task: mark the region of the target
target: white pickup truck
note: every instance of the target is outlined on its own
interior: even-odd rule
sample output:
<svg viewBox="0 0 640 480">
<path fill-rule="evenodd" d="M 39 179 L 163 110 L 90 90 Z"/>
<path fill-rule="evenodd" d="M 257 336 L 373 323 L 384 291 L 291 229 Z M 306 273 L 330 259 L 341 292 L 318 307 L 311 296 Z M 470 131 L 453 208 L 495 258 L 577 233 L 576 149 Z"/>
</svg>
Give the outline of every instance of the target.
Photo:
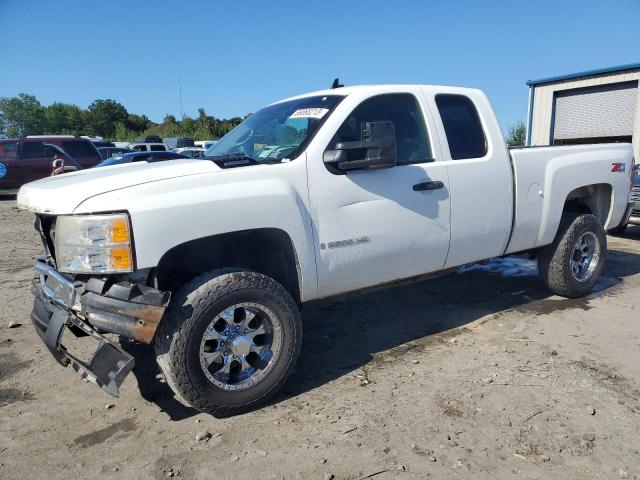
<svg viewBox="0 0 640 480">
<path fill-rule="evenodd" d="M 302 337 L 299 305 L 305 302 L 447 269 L 493 257 L 523 252 L 537 256 L 541 280 L 556 294 L 571 297 L 587 295 L 601 275 L 607 251 L 605 232 L 626 222 L 633 167 L 632 145 L 610 144 L 508 150 L 494 113 L 484 93 L 474 89 L 421 85 L 379 85 L 335 88 L 286 99 L 259 110 L 206 151 L 206 158 L 113 166 L 70 173 L 26 184 L 18 194 L 18 206 L 35 212 L 46 253 L 35 265 L 33 324 L 56 359 L 116 396 L 135 359 L 103 335 L 110 332 L 156 345 L 157 360 L 178 398 L 201 411 L 227 415 L 253 408 L 274 394 L 287 380 L 299 355 Z M 91 361 L 82 361 L 62 345 L 65 332 L 93 337 L 99 344 Z"/>
</svg>

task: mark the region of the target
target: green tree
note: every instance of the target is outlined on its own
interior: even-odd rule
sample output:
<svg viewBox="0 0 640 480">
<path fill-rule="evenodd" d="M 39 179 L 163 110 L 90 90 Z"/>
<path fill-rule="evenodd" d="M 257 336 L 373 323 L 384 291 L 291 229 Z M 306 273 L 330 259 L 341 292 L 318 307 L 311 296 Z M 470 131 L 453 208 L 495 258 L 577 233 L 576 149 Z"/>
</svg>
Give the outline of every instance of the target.
<svg viewBox="0 0 640 480">
<path fill-rule="evenodd" d="M 506 139 L 506 143 L 510 146 L 524 146 L 526 137 L 526 127 L 523 121 L 519 121 L 515 124 L 510 126 Z"/>
<path fill-rule="evenodd" d="M 115 127 L 114 134 L 112 138 L 116 141 L 125 142 L 130 142 L 134 140 L 140 133 L 139 131 L 135 131 L 128 128 L 124 122 L 116 122 Z"/>
<path fill-rule="evenodd" d="M 45 131 L 49 134 L 70 134 L 79 135 L 84 133 L 85 127 L 85 115 L 82 109 L 75 105 L 62 103 L 54 103 L 46 107 L 44 116 L 45 122 Z"/>
<path fill-rule="evenodd" d="M 174 137 L 182 135 L 182 129 L 175 116 L 168 114 L 163 118 L 162 131 L 162 138 L 169 137 Z"/>
<path fill-rule="evenodd" d="M 116 122 L 126 122 L 129 116 L 128 112 L 122 104 L 110 99 L 97 99 L 89 106 L 88 113 L 88 128 L 91 132 L 90 133 L 107 138 L 111 138 L 115 134 Z"/>
<path fill-rule="evenodd" d="M 129 114 L 125 122 L 128 129 L 139 132 L 143 131 L 150 127 L 153 124 L 146 115 Z"/>
<path fill-rule="evenodd" d="M 17 97 L 4 97 L 0 98 L 0 135 L 12 137 L 40 134 L 44 133 L 45 125 L 45 119 L 44 117 L 45 109 L 35 97 L 21 92 Z"/>
</svg>

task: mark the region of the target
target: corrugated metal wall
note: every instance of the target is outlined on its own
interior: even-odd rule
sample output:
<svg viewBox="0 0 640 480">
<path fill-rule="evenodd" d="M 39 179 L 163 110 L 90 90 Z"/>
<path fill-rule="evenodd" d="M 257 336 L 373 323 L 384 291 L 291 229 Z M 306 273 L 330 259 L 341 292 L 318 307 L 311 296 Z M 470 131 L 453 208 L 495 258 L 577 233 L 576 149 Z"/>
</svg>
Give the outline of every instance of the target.
<svg viewBox="0 0 640 480">
<path fill-rule="evenodd" d="M 535 86 L 530 141 L 530 145 L 549 145 L 551 136 L 553 107 L 554 103 L 554 93 L 574 89 L 632 81 L 640 81 L 640 69 L 616 73 L 610 73 L 574 79 L 569 79 Z M 634 143 L 636 158 L 640 158 L 640 95 L 637 95 L 635 109 Z"/>
<path fill-rule="evenodd" d="M 638 96 L 638 81 L 619 83 L 574 90 L 556 92 L 552 140 L 562 139 L 632 136 L 635 118 L 636 103 Z"/>
</svg>

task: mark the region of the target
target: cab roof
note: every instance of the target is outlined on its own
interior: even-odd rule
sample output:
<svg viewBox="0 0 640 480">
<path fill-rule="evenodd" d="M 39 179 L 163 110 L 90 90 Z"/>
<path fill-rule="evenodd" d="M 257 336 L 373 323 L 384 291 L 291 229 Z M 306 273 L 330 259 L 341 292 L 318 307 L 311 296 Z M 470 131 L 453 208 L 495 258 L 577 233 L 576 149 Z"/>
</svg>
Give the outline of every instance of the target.
<svg viewBox="0 0 640 480">
<path fill-rule="evenodd" d="M 432 90 L 441 90 L 448 93 L 454 92 L 462 93 L 474 91 L 476 92 L 479 90 L 474 88 L 427 84 L 368 84 L 366 85 L 360 85 L 346 86 L 315 91 L 293 96 L 273 103 L 274 104 L 307 97 L 331 95 L 336 96 L 347 96 L 356 93 L 369 92 L 382 94 L 388 92 L 390 93 L 409 88 L 410 89 L 420 88 Z"/>
</svg>

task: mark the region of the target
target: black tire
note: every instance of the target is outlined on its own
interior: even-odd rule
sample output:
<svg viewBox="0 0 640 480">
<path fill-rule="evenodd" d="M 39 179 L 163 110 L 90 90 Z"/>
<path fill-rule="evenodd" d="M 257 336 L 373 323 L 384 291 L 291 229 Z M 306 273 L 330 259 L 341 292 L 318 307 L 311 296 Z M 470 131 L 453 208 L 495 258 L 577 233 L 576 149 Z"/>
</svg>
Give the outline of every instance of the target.
<svg viewBox="0 0 640 480">
<path fill-rule="evenodd" d="M 599 279 L 604 268 L 607 249 L 605 232 L 601 222 L 596 216 L 588 214 L 565 214 L 562 218 L 559 228 L 553 243 L 542 249 L 538 257 L 538 268 L 541 279 L 552 292 L 558 295 L 571 298 L 581 297 L 589 294 Z M 593 258 L 595 263 L 592 271 L 582 280 L 577 279 L 571 269 L 571 261 L 578 243 L 587 232 L 591 232 L 597 240 L 595 250 L 598 256 Z"/>
<path fill-rule="evenodd" d="M 159 327 L 155 341 L 157 361 L 169 385 L 182 402 L 198 410 L 218 416 L 229 416 L 250 410 L 265 402 L 283 386 L 292 372 L 300 352 L 302 337 L 302 330 L 299 310 L 293 298 L 281 284 L 262 274 L 248 271 L 216 270 L 199 276 L 181 288 L 172 300 L 166 315 Z M 267 374 L 255 384 L 242 390 L 226 390 L 216 385 L 206 376 L 200 363 L 200 348 L 204 333 L 212 320 L 227 308 L 242 302 L 252 302 L 265 306 L 273 313 L 280 325 L 282 338 L 280 353 Z"/>
<path fill-rule="evenodd" d="M 628 225 L 629 224 L 624 224 L 610 230 L 610 232 L 611 234 L 619 236 L 624 235 L 625 231 L 626 232 Z"/>
</svg>

